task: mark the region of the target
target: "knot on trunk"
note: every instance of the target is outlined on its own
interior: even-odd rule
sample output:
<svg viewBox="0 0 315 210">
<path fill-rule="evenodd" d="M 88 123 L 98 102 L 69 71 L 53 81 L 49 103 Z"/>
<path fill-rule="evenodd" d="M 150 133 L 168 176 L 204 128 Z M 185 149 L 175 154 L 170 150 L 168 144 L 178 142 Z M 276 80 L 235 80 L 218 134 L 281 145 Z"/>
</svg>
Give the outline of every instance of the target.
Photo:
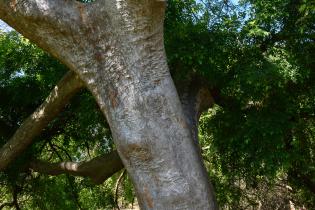
<svg viewBox="0 0 315 210">
<path fill-rule="evenodd" d="M 153 160 L 153 155 L 150 148 L 149 148 L 147 144 L 134 143 L 130 143 L 125 145 L 124 145 L 121 150 L 121 154 L 127 159 L 129 164 L 138 167 L 145 168 L 149 169 L 151 164 L 150 162 Z"/>
</svg>

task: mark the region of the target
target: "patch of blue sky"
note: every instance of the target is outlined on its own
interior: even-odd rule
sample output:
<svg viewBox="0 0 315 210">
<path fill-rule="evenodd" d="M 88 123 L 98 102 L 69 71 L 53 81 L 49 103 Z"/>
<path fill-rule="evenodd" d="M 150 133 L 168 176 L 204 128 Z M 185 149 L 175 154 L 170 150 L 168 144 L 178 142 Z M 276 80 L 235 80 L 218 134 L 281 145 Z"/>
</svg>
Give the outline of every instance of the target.
<svg viewBox="0 0 315 210">
<path fill-rule="evenodd" d="M 12 28 L 0 19 L 0 31 L 8 32 L 14 30 Z"/>
</svg>

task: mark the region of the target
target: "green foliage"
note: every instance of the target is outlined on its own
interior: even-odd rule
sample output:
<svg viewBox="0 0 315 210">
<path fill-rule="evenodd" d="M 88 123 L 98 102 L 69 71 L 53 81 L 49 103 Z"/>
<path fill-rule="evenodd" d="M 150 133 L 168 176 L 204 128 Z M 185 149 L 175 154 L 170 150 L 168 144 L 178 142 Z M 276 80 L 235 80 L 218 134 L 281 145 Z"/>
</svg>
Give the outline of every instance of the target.
<svg viewBox="0 0 315 210">
<path fill-rule="evenodd" d="M 279 179 L 284 179 L 286 184 L 293 187 L 294 202 L 314 208 L 314 162 L 314 107 L 314 74 L 315 70 L 314 59 L 315 50 L 314 39 L 314 4 L 310 1 L 279 0 L 275 1 L 242 0 L 236 5 L 229 1 L 187 1 L 179 3 L 175 1 L 170 1 L 166 22 L 166 46 L 169 62 L 173 77 L 177 83 L 194 75 L 199 75 L 206 79 L 215 99 L 216 106 L 203 116 L 200 127 L 204 158 L 208 160 L 209 171 L 215 186 L 218 200 L 221 206 L 241 207 L 244 200 L 251 205 L 257 204 L 257 200 L 248 201 L 247 193 L 257 192 L 259 183 L 265 183 L 271 187 L 276 185 Z M 242 186 L 234 184 L 242 182 Z"/>
<path fill-rule="evenodd" d="M 210 173 L 215 182 L 219 201 L 222 206 L 241 206 L 241 200 L 247 199 L 243 187 L 245 186 L 250 193 L 265 179 L 271 188 L 281 179 L 285 179 L 285 184 L 293 187 L 293 200 L 298 204 L 314 208 L 314 179 L 315 175 L 314 166 L 315 161 L 314 154 L 314 89 L 314 37 L 314 11 L 304 13 L 306 4 L 311 11 L 312 6 L 306 1 L 242 1 L 240 6 L 247 7 L 247 13 L 244 19 L 240 15 L 236 31 L 223 31 L 231 34 L 231 49 L 225 41 L 218 43 L 222 50 L 227 50 L 225 55 L 220 58 L 225 60 L 221 73 L 217 74 L 216 70 L 208 69 L 210 77 L 222 79 L 217 81 L 218 84 L 211 82 L 210 86 L 219 91 L 214 94 L 217 105 L 202 118 L 200 132 L 205 155 L 209 160 Z M 210 27 L 207 40 L 211 39 L 214 29 Z M 239 186 L 234 184 L 239 182 L 245 182 Z"/>
</svg>

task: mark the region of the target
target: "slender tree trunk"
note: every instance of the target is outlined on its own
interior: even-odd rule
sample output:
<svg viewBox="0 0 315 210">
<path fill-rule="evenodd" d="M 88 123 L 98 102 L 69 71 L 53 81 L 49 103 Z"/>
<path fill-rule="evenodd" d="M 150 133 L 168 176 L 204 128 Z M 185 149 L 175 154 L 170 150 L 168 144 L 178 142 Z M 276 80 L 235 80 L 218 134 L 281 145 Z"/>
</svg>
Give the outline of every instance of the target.
<svg viewBox="0 0 315 210">
<path fill-rule="evenodd" d="M 133 182 L 141 209 L 190 209 L 216 209 L 214 195 L 205 169 L 200 158 L 199 151 L 185 116 L 178 96 L 167 66 L 163 40 L 163 25 L 165 5 L 165 1 L 159 0 L 129 0 L 125 1 L 115 0 L 99 0 L 92 4 L 83 5 L 72 1 L 50 0 L 38 0 L 28 1 L 16 0 L 8 4 L 5 0 L 0 0 L 0 16 L 26 36 L 50 52 L 79 74 L 81 78 L 95 97 L 110 126 L 117 149 L 124 164 Z"/>
</svg>

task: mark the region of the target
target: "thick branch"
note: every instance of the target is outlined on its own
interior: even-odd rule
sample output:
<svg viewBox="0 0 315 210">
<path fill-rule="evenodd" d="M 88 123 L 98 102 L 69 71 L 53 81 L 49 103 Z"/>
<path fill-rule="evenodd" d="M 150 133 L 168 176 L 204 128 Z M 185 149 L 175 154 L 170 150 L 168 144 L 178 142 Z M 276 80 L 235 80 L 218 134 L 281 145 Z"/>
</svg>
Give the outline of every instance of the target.
<svg viewBox="0 0 315 210">
<path fill-rule="evenodd" d="M 95 184 L 99 184 L 103 183 L 106 179 L 110 177 L 114 174 L 119 171 L 124 167 L 118 155 L 117 151 L 112 151 L 111 153 L 102 155 L 91 160 L 86 162 L 70 162 L 52 163 L 40 161 L 33 161 L 30 165 L 30 169 L 43 174 L 51 175 L 70 174 L 74 176 L 78 176 L 89 177 Z"/>
<path fill-rule="evenodd" d="M 94 34 L 91 24 L 92 21 L 89 15 L 94 13 L 86 9 L 87 5 L 78 1 L 72 0 L 0 0 L 0 18 L 24 36 L 40 47 L 54 56 L 73 70 L 77 70 L 77 67 L 73 67 L 80 61 L 75 59 L 78 52 L 86 50 L 91 43 L 86 44 L 81 39 L 84 37 L 88 37 Z M 71 61 L 67 59 L 71 54 L 73 58 Z"/>
<path fill-rule="evenodd" d="M 183 82 L 182 80 L 180 84 L 177 84 L 177 88 L 185 116 L 193 134 L 193 138 L 198 145 L 198 122 L 201 114 L 208 109 L 213 106 L 214 100 L 208 88 L 206 83 L 202 82 L 204 81 L 198 77 L 193 77 L 188 80 Z"/>
<path fill-rule="evenodd" d="M 31 34 L 36 37 L 42 36 L 44 32 L 52 31 L 53 28 L 64 28 L 69 30 L 75 25 L 74 22 L 80 21 L 79 8 L 83 4 L 73 0 L 69 1 L 59 0 L 0 0 L 0 18 L 6 22 L 15 29 L 20 32 Z"/>
<path fill-rule="evenodd" d="M 83 84 L 79 78 L 73 72 L 68 72 L 55 87 L 42 105 L 31 115 L 26 119 L 12 137 L 0 150 L 0 170 L 4 170 L 14 159 L 30 145 L 32 141 L 42 130 L 64 107 L 69 101 L 72 96 L 79 90 L 83 87 Z"/>
</svg>

